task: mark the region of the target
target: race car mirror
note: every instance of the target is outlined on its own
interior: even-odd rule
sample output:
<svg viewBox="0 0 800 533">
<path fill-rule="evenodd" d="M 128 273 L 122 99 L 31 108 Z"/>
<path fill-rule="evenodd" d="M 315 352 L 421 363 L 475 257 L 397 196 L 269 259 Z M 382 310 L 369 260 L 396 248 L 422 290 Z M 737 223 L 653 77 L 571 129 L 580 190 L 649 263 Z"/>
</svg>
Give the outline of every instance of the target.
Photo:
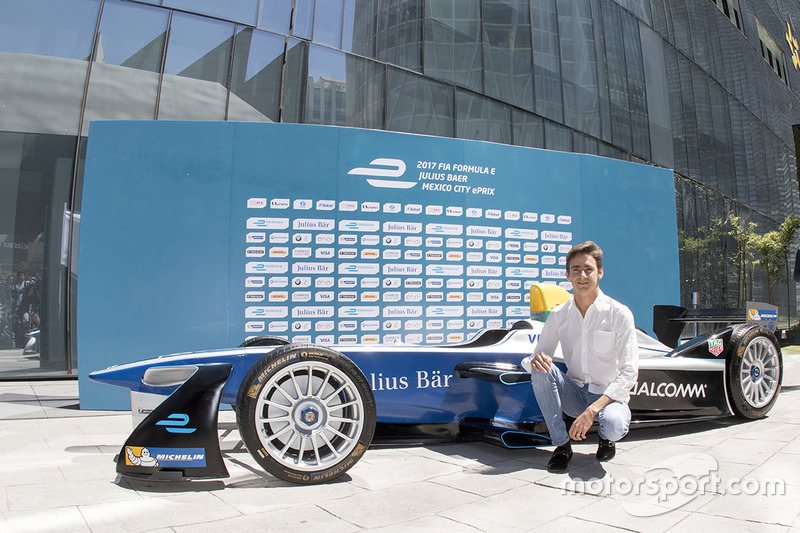
<svg viewBox="0 0 800 533">
<path fill-rule="evenodd" d="M 765 327 L 774 333 L 776 331 L 778 316 L 778 308 L 779 307 L 762 302 L 746 302 L 747 316 L 747 322 L 759 324 Z"/>
</svg>

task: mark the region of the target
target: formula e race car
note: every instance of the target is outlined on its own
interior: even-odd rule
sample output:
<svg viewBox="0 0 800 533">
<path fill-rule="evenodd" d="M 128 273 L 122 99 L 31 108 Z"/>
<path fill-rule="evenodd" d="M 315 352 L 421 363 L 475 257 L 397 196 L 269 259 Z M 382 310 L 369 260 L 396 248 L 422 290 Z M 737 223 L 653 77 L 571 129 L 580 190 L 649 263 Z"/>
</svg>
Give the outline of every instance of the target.
<svg viewBox="0 0 800 533">
<path fill-rule="evenodd" d="M 90 379 L 131 389 L 134 410 L 139 396 L 165 398 L 132 432 L 119 454 L 116 471 L 124 475 L 167 479 L 229 477 L 220 450 L 217 423 L 220 402 L 233 405 L 242 440 L 257 462 L 268 472 L 287 481 L 304 484 L 327 482 L 345 473 L 365 452 L 374 438 L 422 438 L 484 440 L 510 448 L 525 448 L 550 444 L 544 423 L 530 386 L 530 375 L 518 364 L 535 349 L 543 321 L 527 319 L 514 323 L 510 329 L 488 329 L 463 344 L 440 346 L 402 345 L 297 345 L 276 337 L 256 337 L 233 349 L 170 355 L 93 372 Z M 664 424 L 734 415 L 748 419 L 763 417 L 775 403 L 782 383 L 782 356 L 777 340 L 769 327 L 745 322 L 744 312 L 695 314 L 681 308 L 656 306 L 653 326 L 661 341 L 638 331 L 640 353 L 638 382 L 632 391 L 630 404 L 634 424 Z M 570 295 L 555 286 L 536 285 L 532 290 L 531 309 L 541 316 Z M 712 322 L 721 327 L 677 346 L 682 325 L 688 322 Z"/>
</svg>

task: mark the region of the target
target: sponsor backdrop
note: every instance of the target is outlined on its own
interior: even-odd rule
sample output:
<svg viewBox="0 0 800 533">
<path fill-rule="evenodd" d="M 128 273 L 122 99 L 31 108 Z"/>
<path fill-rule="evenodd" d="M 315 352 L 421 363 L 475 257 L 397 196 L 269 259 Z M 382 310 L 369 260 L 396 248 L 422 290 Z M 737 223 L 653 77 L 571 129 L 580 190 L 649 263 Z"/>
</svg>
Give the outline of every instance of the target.
<svg viewBox="0 0 800 533">
<path fill-rule="evenodd" d="M 652 304 L 676 304 L 680 295 L 673 174 L 668 170 L 596 157 L 463 140 L 324 126 L 219 122 L 121 122 L 93 122 L 86 163 L 80 242 L 77 328 L 81 405 L 86 408 L 126 408 L 128 395 L 88 381 L 87 373 L 106 366 L 172 352 L 237 346 L 249 335 L 276 335 L 298 342 L 323 344 L 454 343 L 465 341 L 482 328 L 501 328 L 529 315 L 529 290 L 532 282 L 552 282 L 570 288 L 565 276 L 565 254 L 572 245 L 591 238 L 606 250 L 603 290 L 631 307 L 641 328 L 652 328 Z"/>
</svg>

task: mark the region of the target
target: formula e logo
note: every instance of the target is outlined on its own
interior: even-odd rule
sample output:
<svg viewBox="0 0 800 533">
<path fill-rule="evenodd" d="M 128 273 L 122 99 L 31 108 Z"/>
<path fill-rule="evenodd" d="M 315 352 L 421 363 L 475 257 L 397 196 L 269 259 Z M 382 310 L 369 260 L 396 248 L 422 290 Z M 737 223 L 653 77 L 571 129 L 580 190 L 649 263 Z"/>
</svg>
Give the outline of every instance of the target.
<svg viewBox="0 0 800 533">
<path fill-rule="evenodd" d="M 406 172 L 406 165 L 401 159 L 377 158 L 371 161 L 369 167 L 357 167 L 350 170 L 347 175 L 354 175 L 369 176 L 366 181 L 374 187 L 381 188 L 389 188 L 410 189 L 416 185 L 417 181 L 406 181 L 387 179 L 385 178 L 399 178 Z M 387 168 L 375 168 L 377 167 L 389 167 Z"/>
<path fill-rule="evenodd" d="M 189 421 L 189 416 L 185 414 L 175 413 L 169 415 L 166 419 L 158 421 L 155 425 L 160 426 L 165 426 L 166 432 L 177 434 L 190 434 L 196 431 L 196 428 L 192 428 L 186 427 Z"/>
</svg>

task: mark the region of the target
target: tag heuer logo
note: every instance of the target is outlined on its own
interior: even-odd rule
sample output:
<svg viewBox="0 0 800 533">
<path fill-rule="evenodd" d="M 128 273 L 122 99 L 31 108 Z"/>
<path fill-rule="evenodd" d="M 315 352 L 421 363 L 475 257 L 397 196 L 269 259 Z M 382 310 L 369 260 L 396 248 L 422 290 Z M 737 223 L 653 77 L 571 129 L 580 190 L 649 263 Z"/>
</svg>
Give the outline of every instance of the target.
<svg viewBox="0 0 800 533">
<path fill-rule="evenodd" d="M 716 356 L 718 356 L 722 353 L 723 349 L 723 343 L 722 339 L 709 339 L 708 342 L 709 352 Z"/>
</svg>

